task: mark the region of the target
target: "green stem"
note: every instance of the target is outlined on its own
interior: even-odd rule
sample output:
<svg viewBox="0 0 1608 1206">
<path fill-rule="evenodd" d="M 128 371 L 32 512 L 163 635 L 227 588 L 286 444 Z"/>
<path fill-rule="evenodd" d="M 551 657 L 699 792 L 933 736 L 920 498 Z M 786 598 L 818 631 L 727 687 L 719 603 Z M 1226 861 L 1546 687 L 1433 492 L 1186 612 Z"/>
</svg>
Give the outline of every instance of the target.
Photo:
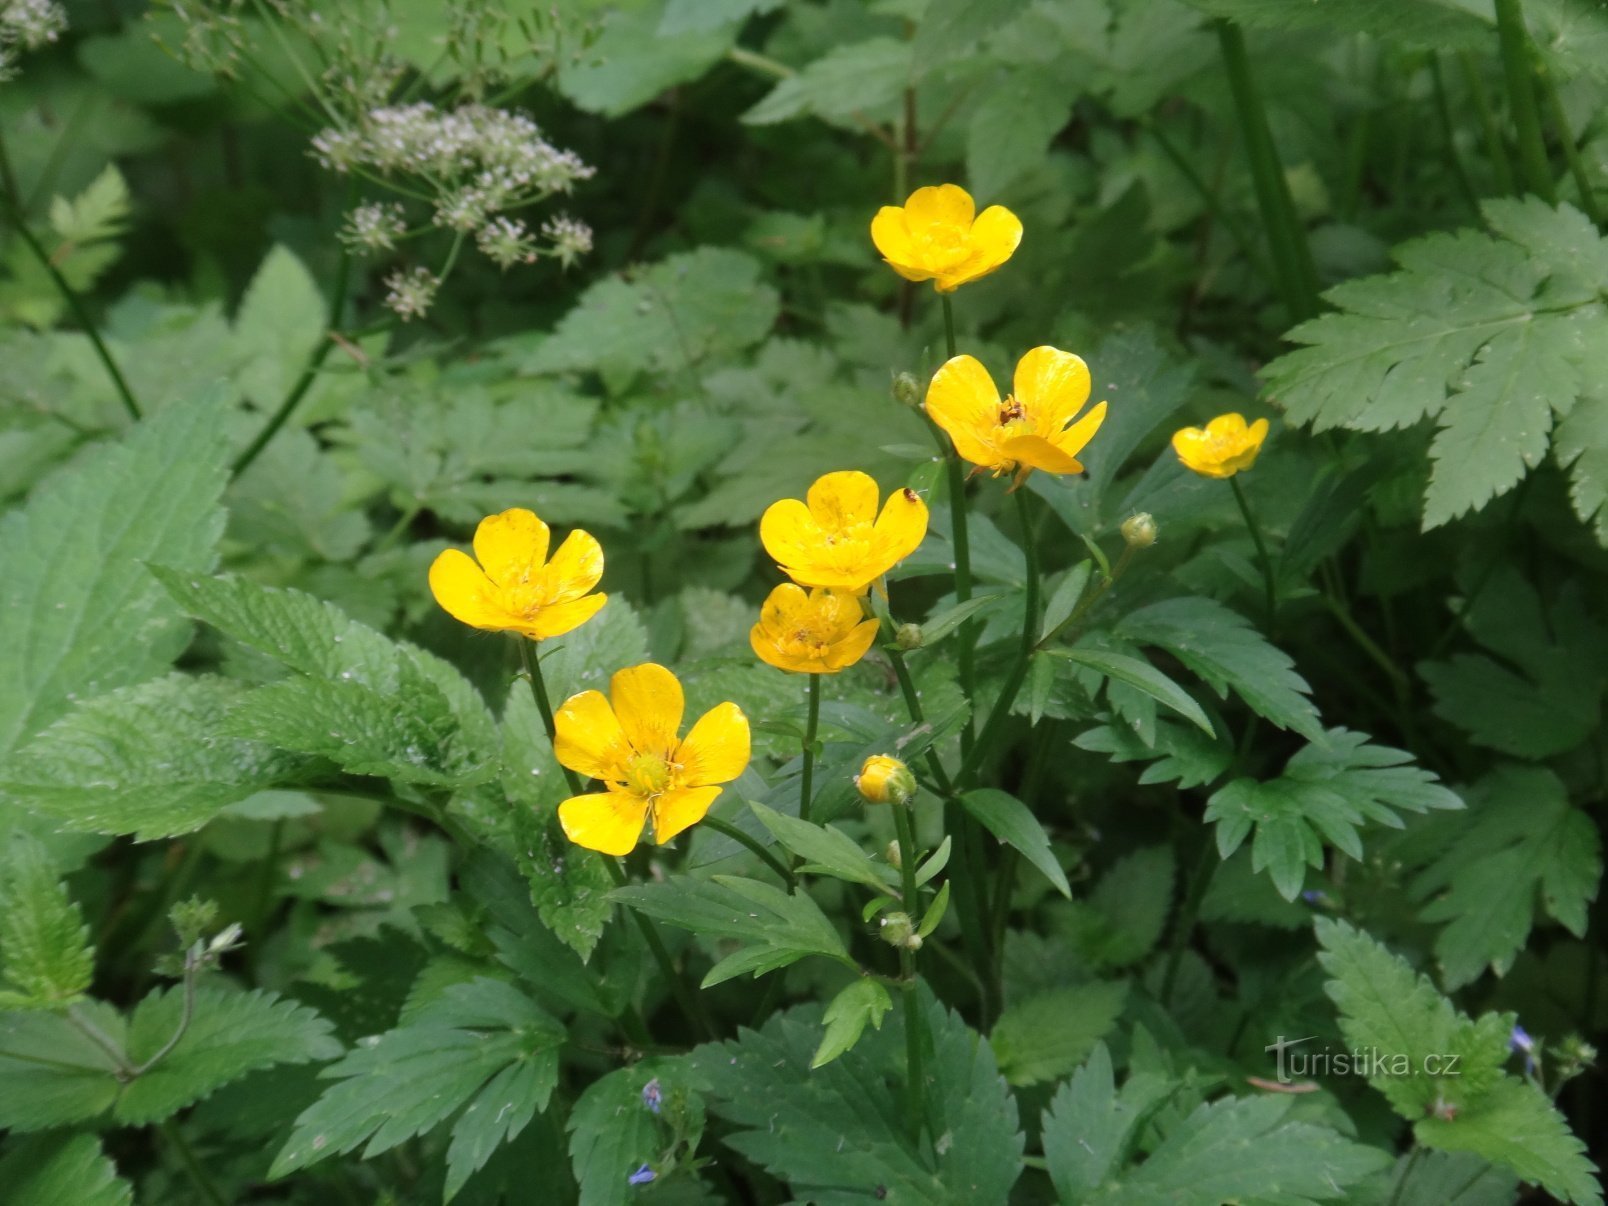
<svg viewBox="0 0 1608 1206">
<path fill-rule="evenodd" d="M 1034 527 L 1029 508 L 1028 492 L 1018 489 L 1014 494 L 1022 534 L 1025 565 L 1024 622 L 1023 624 L 1021 659 L 1030 659 L 1039 641 L 1040 615 L 1039 609 L 1040 573 Z"/>
<path fill-rule="evenodd" d="M 180 1019 L 174 1032 L 164 1045 L 146 1061 L 133 1069 L 131 1075 L 137 1077 L 144 1075 L 168 1056 L 182 1039 L 190 1026 L 194 1011 L 196 983 L 199 973 L 199 958 L 201 947 L 199 942 L 187 953 L 184 972 L 182 1010 Z"/>
<path fill-rule="evenodd" d="M 750 851 L 786 882 L 790 890 L 797 887 L 797 880 L 792 870 L 752 836 L 733 824 L 715 816 L 706 814 L 701 821 L 702 825 L 735 841 Z"/>
<path fill-rule="evenodd" d="M 1433 53 L 1428 57 L 1438 120 L 1446 147 L 1446 154 L 1459 190 L 1466 204 L 1474 211 L 1478 212 L 1478 197 L 1456 147 L 1455 128 L 1443 76 L 1439 55 Z"/>
<path fill-rule="evenodd" d="M 951 521 L 951 536 L 955 562 L 953 573 L 957 603 L 964 603 L 973 596 L 968 523 L 965 498 L 966 474 L 958 452 L 950 441 L 941 441 L 945 456 Z M 977 632 L 976 622 L 969 620 L 962 624 L 957 635 L 957 670 L 960 687 L 968 700 L 974 699 L 975 691 L 974 651 Z M 941 294 L 948 356 L 951 360 L 958 354 L 955 334 L 952 301 L 948 294 Z M 973 734 L 972 721 L 969 717 L 961 732 L 962 752 L 970 752 Z"/>
<path fill-rule="evenodd" d="M 1521 0 L 1495 0 L 1495 15 L 1510 109 L 1516 134 L 1520 163 L 1529 191 L 1556 206 L 1556 193 L 1551 169 L 1547 159 L 1531 66 L 1532 48 L 1525 28 Z"/>
<path fill-rule="evenodd" d="M 210 1206 L 227 1206 L 227 1200 L 206 1172 L 171 1117 L 158 1124 L 163 1137 L 169 1142 L 195 1188 Z"/>
<path fill-rule="evenodd" d="M 1550 71 L 1542 60 L 1538 60 L 1536 73 L 1546 100 L 1549 117 L 1560 141 L 1567 164 L 1579 194 L 1582 208 L 1594 225 L 1601 226 L 1603 219 L 1587 169 L 1572 131 Z"/>
<path fill-rule="evenodd" d="M 65 1015 L 70 1024 L 99 1048 L 112 1060 L 119 1080 L 131 1080 L 136 1072 L 122 1048 L 81 1012 L 75 1004 L 67 1008 Z"/>
<path fill-rule="evenodd" d="M 1404 1188 L 1415 1170 L 1422 1156 L 1425 1149 L 1415 1143 L 1409 1155 L 1405 1165 L 1388 1200 L 1387 1206 L 1396 1206 L 1401 1201 Z"/>
<path fill-rule="evenodd" d="M 1284 301 L 1293 319 L 1301 320 L 1313 315 L 1317 308 L 1318 279 L 1309 248 L 1269 128 L 1266 113 L 1256 89 L 1242 31 L 1230 21 L 1219 21 L 1216 28 L 1258 201 L 1267 232 Z"/>
<path fill-rule="evenodd" d="M 1164 1009 L 1169 1003 L 1184 952 L 1187 948 L 1196 924 L 1200 906 L 1219 861 L 1214 839 L 1208 835 L 1203 843 L 1199 860 L 1189 883 L 1173 932 L 1161 989 L 1160 1002 Z"/>
<path fill-rule="evenodd" d="M 525 674 L 530 684 L 533 697 L 550 743 L 556 747 L 556 731 L 553 712 L 541 671 L 539 658 L 531 647 L 536 643 L 522 637 L 516 637 Z M 576 772 L 560 764 L 572 794 L 579 795 L 583 793 L 585 785 Z"/>
<path fill-rule="evenodd" d="M 895 647 L 887 650 L 908 711 L 913 723 L 919 726 L 927 722 L 911 675 L 902 651 Z M 930 747 L 926 752 L 926 762 L 935 787 L 941 795 L 948 796 L 953 793 L 953 785 L 936 751 Z"/>
<path fill-rule="evenodd" d="M 803 757 L 800 788 L 799 816 L 801 820 L 809 821 L 813 794 L 814 752 L 818 727 L 820 699 L 820 674 L 810 674 L 807 689 L 807 713 L 806 728 L 803 740 Z"/>
<path fill-rule="evenodd" d="M 1038 648 L 1044 648 L 1067 629 L 1078 627 L 1093 608 L 1115 585 L 1131 565 L 1139 546 L 1126 545 L 1116 564 L 1105 577 L 1084 595 L 1071 613 L 1038 641 Z"/>
<path fill-rule="evenodd" d="M 629 910 L 650 951 L 685 1017 L 696 1033 L 705 1040 L 714 1039 L 715 1030 L 697 995 L 691 990 L 677 969 L 653 921 L 635 910 Z M 602 860 L 618 887 L 628 887 L 629 879 L 619 860 L 605 855 Z"/>
<path fill-rule="evenodd" d="M 1254 242 L 1220 202 L 1216 191 L 1211 188 L 1190 162 L 1162 132 L 1154 123 L 1146 122 L 1143 127 L 1152 137 L 1169 161 L 1195 190 L 1213 219 L 1226 229 L 1240 251 L 1250 263 L 1260 271 L 1267 272 L 1264 260 Z"/>
<path fill-rule="evenodd" d="M 1480 66 L 1469 51 L 1460 53 L 1459 60 L 1470 96 L 1480 120 L 1497 192 L 1505 194 L 1514 192 L 1514 176 L 1501 128 L 1480 74 Z"/>
<path fill-rule="evenodd" d="M 912 1140 L 919 1143 L 925 1116 L 925 1080 L 923 1063 L 924 1025 L 921 1015 L 915 951 L 906 944 L 899 947 L 903 1013 L 906 1042 L 907 1116 Z M 909 804 L 893 806 L 900 847 L 900 861 L 902 881 L 902 903 L 913 927 L 919 925 L 919 890 L 916 881 L 918 859 L 913 827 L 909 813 Z"/>
<path fill-rule="evenodd" d="M 237 476 L 251 465 L 290 417 L 311 388 L 335 341 L 332 337 L 338 325 L 345 305 L 350 276 L 351 257 L 349 249 L 342 243 L 337 266 L 336 281 L 328 318 L 327 328 L 300 375 L 278 408 L 253 440 L 234 462 L 232 473 Z"/>
<path fill-rule="evenodd" d="M 1324 604 L 1346 633 L 1397 688 L 1407 684 L 1406 676 L 1397 664 L 1357 622 L 1346 605 L 1327 592 L 1320 596 Z"/>
<path fill-rule="evenodd" d="M 1252 512 L 1237 474 L 1228 478 L 1236 501 L 1254 543 L 1263 577 L 1265 600 L 1266 621 L 1269 632 L 1273 630 L 1276 614 L 1276 590 L 1272 563 L 1259 526 Z"/>
<path fill-rule="evenodd" d="M 83 300 L 57 269 L 50 255 L 28 227 L 23 214 L 7 195 L 6 207 L 14 227 L 25 246 L 42 267 L 78 321 L 118 394 L 124 408 L 133 420 L 142 418 L 142 411 L 127 381 L 113 358 Z"/>
</svg>

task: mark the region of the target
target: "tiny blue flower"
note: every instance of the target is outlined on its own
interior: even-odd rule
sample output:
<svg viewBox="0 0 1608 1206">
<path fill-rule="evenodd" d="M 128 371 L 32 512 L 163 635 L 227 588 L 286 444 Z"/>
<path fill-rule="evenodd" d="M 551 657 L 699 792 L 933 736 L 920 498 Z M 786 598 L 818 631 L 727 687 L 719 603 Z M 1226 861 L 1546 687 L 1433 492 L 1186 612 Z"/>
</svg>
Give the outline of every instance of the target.
<svg viewBox="0 0 1608 1206">
<path fill-rule="evenodd" d="M 1510 1050 L 1531 1053 L 1534 1048 L 1534 1041 L 1522 1027 L 1515 1024 L 1510 1034 L 1509 1045 Z"/>
<path fill-rule="evenodd" d="M 648 1164 L 644 1163 L 641 1167 L 628 1177 L 628 1183 L 632 1185 L 639 1185 L 651 1182 L 656 1179 L 656 1174 Z"/>
<path fill-rule="evenodd" d="M 1326 898 L 1324 893 L 1320 890 L 1314 889 L 1309 889 L 1301 891 L 1301 896 L 1303 900 L 1310 904 L 1318 904 L 1324 902 Z"/>
<path fill-rule="evenodd" d="M 659 1080 L 655 1077 L 642 1088 L 641 1097 L 644 1104 L 653 1114 L 659 1114 L 662 1106 L 662 1088 Z"/>
</svg>

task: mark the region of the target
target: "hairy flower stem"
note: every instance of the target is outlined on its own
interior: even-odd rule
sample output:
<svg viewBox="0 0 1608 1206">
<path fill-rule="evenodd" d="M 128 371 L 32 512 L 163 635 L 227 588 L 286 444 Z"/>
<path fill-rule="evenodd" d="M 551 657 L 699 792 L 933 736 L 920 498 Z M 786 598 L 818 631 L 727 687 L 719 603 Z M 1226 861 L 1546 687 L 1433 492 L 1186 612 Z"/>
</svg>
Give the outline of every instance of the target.
<svg viewBox="0 0 1608 1206">
<path fill-rule="evenodd" d="M 1495 0 L 1495 16 L 1509 104 L 1516 133 L 1520 164 L 1528 190 L 1552 205 L 1556 205 L 1557 197 L 1543 137 L 1532 66 L 1532 48 L 1525 28 L 1521 0 Z"/>
<path fill-rule="evenodd" d="M 679 972 L 653 921 L 634 910 L 629 910 L 680 1009 L 695 1032 L 703 1040 L 712 1040 L 715 1036 L 715 1030 L 700 1000 Z M 605 856 L 601 859 L 618 887 L 623 888 L 629 885 L 629 879 L 620 859 Z"/>
<path fill-rule="evenodd" d="M 1235 499 L 1256 548 L 1259 565 L 1263 576 L 1266 623 L 1269 633 L 1273 632 L 1276 616 L 1276 588 L 1272 563 L 1259 525 L 1254 516 L 1237 475 L 1229 478 Z"/>
<path fill-rule="evenodd" d="M 820 675 L 811 673 L 808 677 L 807 696 L 807 717 L 803 743 L 799 814 L 801 820 L 809 821 L 813 794 L 814 755 L 818 727 L 820 700 Z"/>
<path fill-rule="evenodd" d="M 533 642 L 523 637 L 516 637 L 525 676 L 530 684 L 533 697 L 550 744 L 556 743 L 556 731 L 553 712 L 540 667 L 539 658 L 532 649 Z M 560 764 L 572 794 L 579 795 L 584 792 L 584 784 L 576 772 Z"/>
<path fill-rule="evenodd" d="M 7 214 L 24 245 L 40 264 L 77 319 L 118 394 L 124 408 L 133 420 L 142 418 L 142 411 L 129 386 L 101 335 L 83 300 L 57 269 L 49 253 L 28 228 L 23 214 L 12 198 L 6 196 Z"/>
<path fill-rule="evenodd" d="M 705 815 L 700 824 L 727 837 L 743 846 L 757 857 L 786 882 L 790 890 L 797 887 L 797 879 L 791 869 L 753 837 L 733 824 L 712 815 Z"/>
<path fill-rule="evenodd" d="M 923 1059 L 925 1039 L 914 948 L 902 944 L 899 949 L 903 1015 L 906 1041 L 907 1117 L 912 1140 L 918 1142 L 925 1119 L 925 1081 Z M 920 925 L 918 903 L 919 889 L 916 883 L 918 859 L 909 803 L 894 805 L 895 822 L 899 841 L 902 883 L 901 902 L 913 925 Z"/>
</svg>

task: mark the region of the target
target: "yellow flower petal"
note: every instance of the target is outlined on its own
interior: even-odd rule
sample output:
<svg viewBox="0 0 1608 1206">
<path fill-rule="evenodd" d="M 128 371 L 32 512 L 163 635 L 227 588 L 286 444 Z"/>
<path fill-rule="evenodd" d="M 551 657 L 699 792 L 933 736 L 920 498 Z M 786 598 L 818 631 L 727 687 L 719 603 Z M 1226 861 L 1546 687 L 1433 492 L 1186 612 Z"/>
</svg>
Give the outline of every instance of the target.
<svg viewBox="0 0 1608 1206">
<path fill-rule="evenodd" d="M 702 787 L 729 782 L 741 775 L 750 761 L 751 749 L 750 727 L 746 716 L 735 703 L 725 702 L 705 713 L 695 724 L 681 743 L 672 760 L 681 766 L 680 781 L 689 787 Z"/>
<path fill-rule="evenodd" d="M 929 516 L 926 504 L 914 490 L 906 488 L 891 492 L 874 526 L 874 542 L 878 563 L 885 562 L 884 572 L 906 558 L 920 546 L 928 530 Z"/>
<path fill-rule="evenodd" d="M 932 273 L 917 266 L 920 253 L 910 233 L 904 210 L 898 207 L 883 206 L 871 222 L 871 235 L 874 245 L 887 262 L 901 275 L 914 281 L 931 279 Z"/>
<path fill-rule="evenodd" d="M 1051 346 L 1040 346 L 1030 350 L 1018 360 L 1013 380 L 1014 396 L 1033 418 L 1038 433 L 1053 441 L 1088 400 L 1091 384 L 1089 369 L 1081 357 Z"/>
<path fill-rule="evenodd" d="M 1019 246 L 1023 233 L 1022 222 L 1011 210 L 999 205 L 987 207 L 976 219 L 971 230 L 976 270 L 970 280 L 990 273 L 1005 263 Z"/>
<path fill-rule="evenodd" d="M 601 578 L 604 566 L 603 551 L 598 541 L 587 531 L 576 529 L 561 543 L 544 570 L 546 590 L 554 603 L 569 603 L 594 588 Z"/>
<path fill-rule="evenodd" d="M 432 593 L 441 607 L 458 620 L 473 627 L 489 630 L 499 630 L 508 626 L 513 618 L 498 605 L 495 587 L 476 563 L 459 549 L 447 549 L 433 561 L 429 571 L 429 583 Z"/>
<path fill-rule="evenodd" d="M 857 663 L 865 656 L 875 639 L 880 626 L 879 621 L 873 618 L 864 621 L 854 627 L 846 638 L 830 648 L 826 660 L 828 669 L 834 673 Z"/>
<path fill-rule="evenodd" d="M 620 792 L 610 791 L 567 798 L 558 807 L 558 818 L 567 837 L 573 843 L 608 855 L 621 856 L 628 854 L 636 845 L 641 833 L 648 809 L 647 800 Z"/>
<path fill-rule="evenodd" d="M 905 214 L 912 231 L 918 238 L 933 226 L 970 229 L 975 213 L 975 203 L 970 194 L 958 185 L 945 184 L 919 188 L 909 196 L 904 207 Z"/>
<path fill-rule="evenodd" d="M 1216 417 L 1203 429 L 1193 427 L 1181 429 L 1174 434 L 1172 442 L 1175 451 L 1185 466 L 1199 475 L 1220 479 L 1231 477 L 1254 464 L 1269 430 L 1268 422 L 1264 417 L 1249 426 L 1237 412 Z"/>
<path fill-rule="evenodd" d="M 804 502 L 796 499 L 782 499 L 768 507 L 762 516 L 760 524 L 761 542 L 768 553 L 783 569 L 812 560 L 814 552 L 825 542 L 825 535 Z"/>
<path fill-rule="evenodd" d="M 590 690 L 573 695 L 562 704 L 554 715 L 554 755 L 561 765 L 586 777 L 607 781 L 625 779 L 625 763 L 632 753 L 629 742 L 608 700 L 601 692 Z"/>
<path fill-rule="evenodd" d="M 692 825 L 703 819 L 715 799 L 721 794 L 722 788 L 717 786 L 678 789 L 665 792 L 653 802 L 654 840 L 661 846 Z"/>
<path fill-rule="evenodd" d="M 1000 459 L 993 445 L 993 433 L 997 430 L 1001 400 L 991 376 L 979 361 L 967 354 L 951 359 L 941 366 L 929 385 L 924 406 L 927 413 L 950 437 L 961 457 L 975 464 L 991 468 L 997 467 Z"/>
<path fill-rule="evenodd" d="M 655 662 L 619 670 L 611 678 L 610 697 L 616 717 L 631 745 L 637 753 L 668 758 L 675 748 L 684 708 L 684 692 L 675 675 Z"/>
<path fill-rule="evenodd" d="M 500 587 L 515 585 L 535 575 L 546 559 L 550 538 L 549 527 L 528 509 L 515 508 L 483 518 L 477 527 L 473 542 L 476 558 L 490 580 Z"/>
<path fill-rule="evenodd" d="M 533 639 L 541 640 L 562 635 L 580 626 L 601 610 L 609 597 L 603 593 L 596 593 L 562 603 L 557 603 L 541 608 L 532 620 L 518 626 L 518 631 Z"/>
<path fill-rule="evenodd" d="M 1082 418 L 1052 438 L 1052 442 L 1062 451 L 1074 457 L 1090 442 L 1105 420 L 1109 404 L 1103 400 L 1094 407 Z"/>
<path fill-rule="evenodd" d="M 1074 457 L 1041 436 L 1032 433 L 1004 439 L 999 448 L 1008 458 L 1032 469 L 1037 469 L 1056 474 L 1082 473 L 1082 464 Z"/>
<path fill-rule="evenodd" d="M 874 478 L 862 471 L 850 470 L 829 473 L 821 476 L 810 487 L 806 496 L 808 508 L 820 528 L 826 531 L 874 523 L 880 490 Z"/>
</svg>

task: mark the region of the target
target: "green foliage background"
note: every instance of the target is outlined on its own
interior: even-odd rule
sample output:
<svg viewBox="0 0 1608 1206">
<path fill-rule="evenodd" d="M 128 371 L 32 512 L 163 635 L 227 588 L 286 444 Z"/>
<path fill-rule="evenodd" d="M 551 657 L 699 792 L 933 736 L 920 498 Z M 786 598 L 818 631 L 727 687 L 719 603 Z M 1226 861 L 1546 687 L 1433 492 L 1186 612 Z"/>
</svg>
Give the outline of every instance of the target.
<svg viewBox="0 0 1608 1206">
<path fill-rule="evenodd" d="M 30 46 L 21 0 L 0 7 L 0 549 L 0 1201 L 78 1206 L 138 1202 L 905 1202 L 1599 1203 L 1606 1116 L 1594 1056 L 1608 1026 L 1600 888 L 1608 764 L 1608 9 L 1579 0 L 566 0 L 553 8 L 414 0 L 65 4 L 60 35 Z M 565 789 L 509 641 L 457 626 L 429 598 L 426 567 L 486 514 L 519 505 L 603 541 L 609 606 L 541 654 L 555 698 L 651 657 L 684 679 L 691 714 L 732 699 L 755 721 L 755 762 L 714 811 L 801 874 L 801 890 L 711 827 L 632 857 L 627 889 L 553 822 Z M 1006 267 L 954 295 L 960 345 L 1003 380 L 1023 350 L 1046 342 L 1084 355 L 1111 410 L 1078 479 L 1029 479 L 1032 558 L 997 482 L 972 486 L 971 560 L 982 602 L 956 613 L 947 481 L 919 416 L 893 395 L 898 373 L 924 383 L 946 356 L 937 299 L 882 266 L 867 237 L 875 208 L 947 180 L 1018 213 L 1027 234 Z M 928 634 L 908 660 L 924 716 L 909 714 L 888 649 L 824 684 L 810 821 L 799 820 L 803 685 L 751 656 L 746 633 L 776 576 L 755 535 L 763 508 L 844 467 L 929 497 L 929 539 L 893 576 L 889 607 Z M 527 212 L 535 261 L 506 263 L 430 217 L 442 180 L 329 170 L 311 140 L 387 102 L 516 108 L 597 171 Z M 867 755 L 898 750 L 928 782 L 914 809 L 928 901 L 914 1008 L 876 921 L 898 894 L 889 809 L 862 808 L 851 778 Z M 1167 437 L 1227 410 L 1272 420 L 1273 436 L 1242 484 L 1271 546 L 1275 613 L 1230 487 L 1186 472 Z M 1034 653 L 977 784 L 945 803 L 930 782 L 1011 681 L 1033 566 L 1054 640 Z M 399 202 L 411 233 L 387 249 L 340 236 L 356 205 Z M 1276 1044 L 1383 1058 L 1281 1080 Z M 592 227 L 590 253 L 560 256 L 533 232 L 564 211 Z M 393 273 L 441 276 L 429 313 L 400 321 Z M 1113 578 L 1123 520 L 1144 511 L 1161 536 Z M 668 984 L 636 925 L 651 917 L 684 978 Z M 908 1020 L 926 1043 L 921 1093 L 910 1094 Z M 968 701 L 956 665 L 974 637 L 979 691 Z"/>
</svg>

